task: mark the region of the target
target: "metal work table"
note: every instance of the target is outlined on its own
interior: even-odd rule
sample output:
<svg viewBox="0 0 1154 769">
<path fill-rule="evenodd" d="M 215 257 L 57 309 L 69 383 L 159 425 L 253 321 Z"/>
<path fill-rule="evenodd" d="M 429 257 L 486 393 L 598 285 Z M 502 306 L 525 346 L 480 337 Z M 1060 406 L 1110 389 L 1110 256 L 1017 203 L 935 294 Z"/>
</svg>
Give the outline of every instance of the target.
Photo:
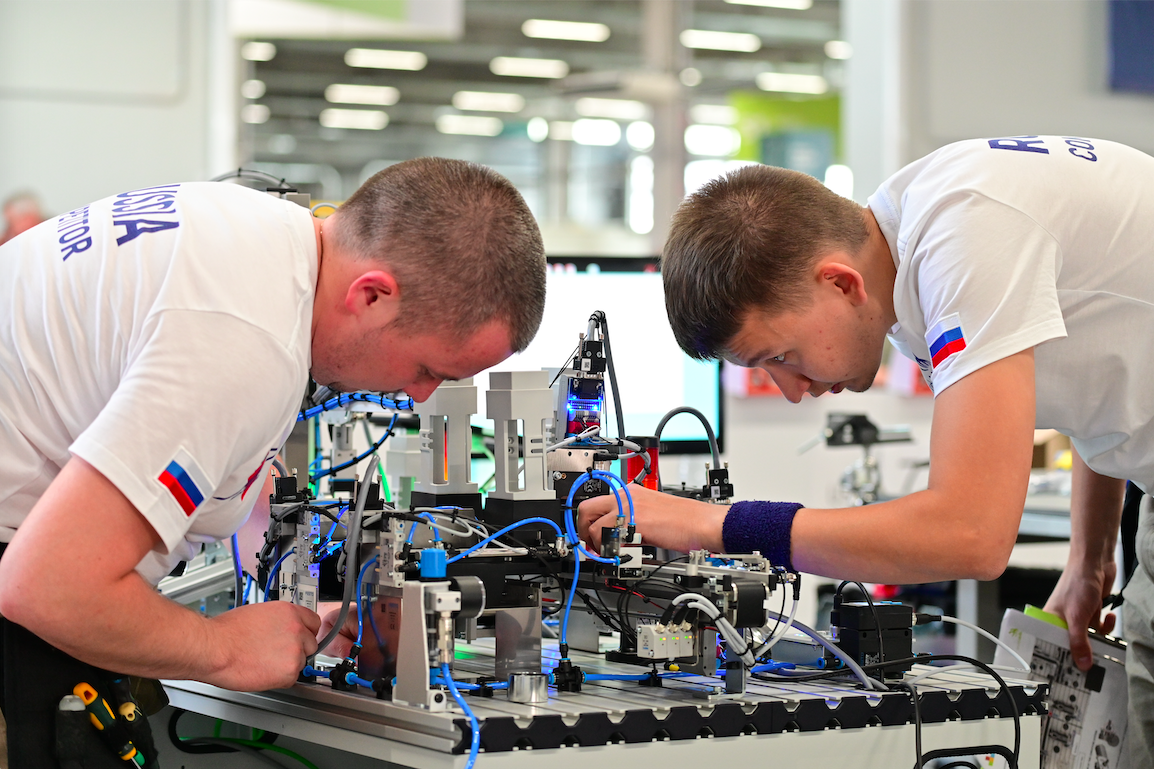
<svg viewBox="0 0 1154 769">
<path fill-rule="evenodd" d="M 762 761 L 771 754 L 776 764 L 800 767 L 842 765 L 852 755 L 854 766 L 880 769 L 913 764 L 914 740 L 911 702 L 907 694 L 866 692 L 851 685 L 819 682 L 764 682 L 751 679 L 744 695 L 725 695 L 719 679 L 690 677 L 664 680 L 663 688 L 643 687 L 634 682 L 612 681 L 587 682 L 582 693 L 551 693 L 548 703 L 533 706 L 511 703 L 500 690 L 492 698 L 466 697 L 481 723 L 483 751 L 478 760 L 479 769 L 536 769 L 543 758 L 559 769 L 583 769 L 591 759 L 606 767 L 634 767 L 644 749 L 644 760 L 729 762 Z M 468 720 L 459 712 L 433 713 L 380 700 L 364 690 L 354 694 L 334 691 L 325 684 L 299 684 L 289 689 L 258 693 L 237 693 L 194 682 L 170 681 L 164 682 L 174 707 L 405 766 L 427 769 L 461 769 L 466 761 Z M 1013 745 L 1013 725 L 1008 698 L 988 676 L 959 670 L 919 684 L 924 751 L 962 746 Z M 1032 682 L 1009 681 L 1022 716 L 1021 767 L 1037 767 L 1044 689 Z M 492 643 L 458 644 L 456 671 L 459 677 L 492 672 Z M 599 656 L 574 653 L 571 658 L 589 672 L 642 672 L 640 668 L 608 664 Z M 545 643 L 546 668 L 554 666 L 557 655 L 555 644 Z"/>
</svg>

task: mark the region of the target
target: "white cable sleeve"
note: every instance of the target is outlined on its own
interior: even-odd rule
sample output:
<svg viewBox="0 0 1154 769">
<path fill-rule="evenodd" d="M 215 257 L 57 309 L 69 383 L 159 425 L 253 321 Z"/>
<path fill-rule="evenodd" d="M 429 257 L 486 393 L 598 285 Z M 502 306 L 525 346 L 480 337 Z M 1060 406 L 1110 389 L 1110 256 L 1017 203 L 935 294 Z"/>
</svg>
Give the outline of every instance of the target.
<svg viewBox="0 0 1154 769">
<path fill-rule="evenodd" d="M 1030 673 L 1032 667 L 1014 649 L 997 637 L 980 627 L 959 618 L 942 615 L 940 619 L 944 622 L 950 622 L 970 629 L 985 637 L 1004 649 L 1016 659 L 1021 666 L 1020 672 Z"/>
</svg>

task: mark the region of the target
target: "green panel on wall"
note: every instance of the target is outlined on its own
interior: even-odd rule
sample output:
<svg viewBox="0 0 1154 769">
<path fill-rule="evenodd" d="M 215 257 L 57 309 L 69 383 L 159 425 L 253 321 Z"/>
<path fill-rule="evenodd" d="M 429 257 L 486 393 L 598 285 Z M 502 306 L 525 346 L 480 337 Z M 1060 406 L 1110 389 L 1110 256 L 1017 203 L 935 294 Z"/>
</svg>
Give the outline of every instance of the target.
<svg viewBox="0 0 1154 769">
<path fill-rule="evenodd" d="M 339 8 L 381 18 L 397 21 L 406 21 L 409 17 L 409 0 L 305 0 L 309 3 Z"/>
<path fill-rule="evenodd" d="M 832 137 L 834 160 L 840 162 L 843 155 L 840 127 L 840 96 L 810 97 L 794 97 L 751 91 L 738 91 L 730 94 L 729 102 L 738 112 L 738 127 L 743 141 L 737 158 L 762 162 L 771 162 L 770 158 L 763 157 L 768 137 L 780 134 L 798 134 L 828 131 Z M 774 142 L 770 141 L 767 146 L 773 146 Z"/>
</svg>

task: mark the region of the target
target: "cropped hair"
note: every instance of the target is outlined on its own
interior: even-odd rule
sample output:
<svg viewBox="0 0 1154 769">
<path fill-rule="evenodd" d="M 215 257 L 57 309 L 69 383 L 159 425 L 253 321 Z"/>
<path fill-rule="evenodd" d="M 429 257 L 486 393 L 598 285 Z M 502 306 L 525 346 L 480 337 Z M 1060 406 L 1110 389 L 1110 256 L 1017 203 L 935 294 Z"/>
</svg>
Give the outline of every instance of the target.
<svg viewBox="0 0 1154 769">
<path fill-rule="evenodd" d="M 809 299 L 806 281 L 811 268 L 822 255 L 838 248 L 856 254 L 869 238 L 862 207 L 828 189 L 815 178 L 799 172 L 771 166 L 747 166 L 713 180 L 682 202 L 674 216 L 661 261 L 667 313 L 678 345 L 691 357 L 704 360 L 720 357 L 752 310 L 779 312 L 807 306 Z"/>
<path fill-rule="evenodd" d="M 466 335 L 493 319 L 507 323 L 514 352 L 526 348 L 538 330 L 544 310 L 546 261 L 540 231 L 524 199 L 509 180 L 484 165 L 457 160 L 427 157 L 394 164 L 373 175 L 336 211 L 330 233 L 336 245 L 360 258 L 388 266 L 401 288 L 402 324 L 424 326 Z"/>
</svg>

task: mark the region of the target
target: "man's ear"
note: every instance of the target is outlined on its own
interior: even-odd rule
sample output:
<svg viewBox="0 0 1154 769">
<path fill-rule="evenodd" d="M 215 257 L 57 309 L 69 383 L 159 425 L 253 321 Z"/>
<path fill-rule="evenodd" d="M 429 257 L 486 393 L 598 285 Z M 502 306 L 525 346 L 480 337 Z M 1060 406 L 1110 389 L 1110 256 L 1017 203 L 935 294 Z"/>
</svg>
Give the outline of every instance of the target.
<svg viewBox="0 0 1154 769">
<path fill-rule="evenodd" d="M 817 270 L 817 278 L 822 286 L 836 290 L 855 306 L 864 305 L 868 298 L 864 278 L 861 273 L 845 262 L 832 257 L 819 263 Z"/>
<path fill-rule="evenodd" d="M 345 307 L 351 314 L 376 326 L 382 326 L 390 323 L 399 315 L 400 303 L 400 290 L 396 278 L 390 272 L 382 270 L 372 270 L 363 273 L 353 279 L 350 284 L 345 297 Z"/>
</svg>

